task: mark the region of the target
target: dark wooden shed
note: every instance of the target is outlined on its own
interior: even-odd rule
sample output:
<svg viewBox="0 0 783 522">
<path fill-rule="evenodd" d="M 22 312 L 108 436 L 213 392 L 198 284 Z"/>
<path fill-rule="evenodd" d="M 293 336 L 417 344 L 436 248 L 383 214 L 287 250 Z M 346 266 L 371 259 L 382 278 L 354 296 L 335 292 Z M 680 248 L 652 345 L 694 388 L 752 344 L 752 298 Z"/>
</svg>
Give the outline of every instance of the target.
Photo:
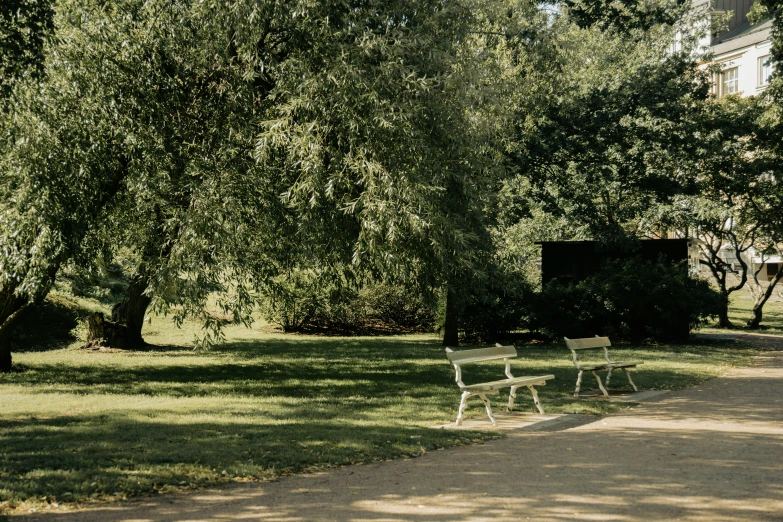
<svg viewBox="0 0 783 522">
<path fill-rule="evenodd" d="M 640 240 L 638 246 L 638 250 L 630 251 L 616 247 L 612 247 L 595 241 L 563 241 L 539 242 L 542 248 L 541 257 L 542 284 L 546 284 L 554 278 L 580 280 L 597 272 L 604 261 L 639 257 L 644 260 L 655 261 L 662 255 L 673 263 L 687 260 L 691 266 L 698 260 L 698 250 L 694 250 L 695 246 L 692 239 L 661 239 L 659 240 Z"/>
<path fill-rule="evenodd" d="M 661 240 L 642 240 L 628 249 L 592 241 L 568 241 L 540 242 L 542 249 L 541 266 L 543 287 L 553 280 L 578 282 L 598 272 L 606 261 L 639 258 L 643 260 L 655 261 L 663 256 L 673 264 L 687 261 L 687 267 L 698 266 L 699 250 L 695 239 L 663 239 Z M 610 323 L 602 324 L 603 319 L 596 318 L 596 321 L 588 325 L 573 324 L 573 334 L 567 336 L 582 337 L 596 335 L 604 335 L 613 328 Z M 674 338 L 686 339 L 689 334 L 688 316 L 669 326 Z M 645 334 L 630 332 L 631 337 Z"/>
</svg>

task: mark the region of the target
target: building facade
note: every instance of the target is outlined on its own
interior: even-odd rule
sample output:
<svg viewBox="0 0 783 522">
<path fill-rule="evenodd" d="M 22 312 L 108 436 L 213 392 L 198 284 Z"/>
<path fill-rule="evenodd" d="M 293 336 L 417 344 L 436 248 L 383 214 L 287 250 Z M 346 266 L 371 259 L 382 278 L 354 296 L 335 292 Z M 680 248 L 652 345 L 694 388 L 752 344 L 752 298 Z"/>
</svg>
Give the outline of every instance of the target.
<svg viewBox="0 0 783 522">
<path fill-rule="evenodd" d="M 727 26 L 722 24 L 721 30 L 706 37 L 704 42 L 713 55 L 713 63 L 721 65 L 721 72 L 714 75 L 713 92 L 718 98 L 732 94 L 747 96 L 760 94 L 768 87 L 772 70 L 770 55 L 770 43 L 771 20 L 766 20 L 753 25 L 748 19 L 748 14 L 755 0 L 709 0 L 708 3 L 700 2 L 701 6 L 705 7 L 711 12 L 713 20 L 729 18 Z"/>
<path fill-rule="evenodd" d="M 758 279 L 759 283 L 765 283 L 773 280 L 782 267 L 783 259 L 778 255 L 768 255 L 758 251 L 752 247 L 744 252 L 739 254 L 742 258 L 748 268 L 748 276 L 758 273 Z M 736 273 L 741 272 L 741 267 L 736 250 L 729 245 L 723 245 L 718 252 L 718 257 L 727 265 L 727 269 Z"/>
</svg>

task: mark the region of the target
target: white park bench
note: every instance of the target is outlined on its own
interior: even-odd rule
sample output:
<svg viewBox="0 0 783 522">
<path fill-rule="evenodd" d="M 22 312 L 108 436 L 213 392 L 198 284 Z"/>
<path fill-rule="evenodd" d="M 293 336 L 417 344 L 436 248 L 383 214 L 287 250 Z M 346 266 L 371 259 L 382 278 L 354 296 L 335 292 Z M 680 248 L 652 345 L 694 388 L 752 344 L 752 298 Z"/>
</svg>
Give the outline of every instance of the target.
<svg viewBox="0 0 783 522">
<path fill-rule="evenodd" d="M 608 348 L 611 344 L 608 337 L 595 337 L 591 338 L 571 339 L 564 337 L 567 347 L 571 350 L 574 364 L 579 371 L 575 389 L 574 398 L 578 398 L 582 381 L 583 373 L 587 371 L 591 372 L 594 376 L 603 395 L 608 398 L 609 396 L 607 389 L 609 385 L 612 373 L 616 369 L 622 369 L 634 391 L 638 391 L 630 376 L 628 369 L 644 363 L 641 361 L 613 361 L 609 355 Z M 589 363 L 580 362 L 578 358 L 578 351 L 590 349 L 598 349 L 603 348 L 604 361 Z M 606 387 L 604 387 L 598 374 L 599 371 L 607 371 L 606 382 Z"/>
<path fill-rule="evenodd" d="M 548 375 L 532 377 L 515 377 L 511 374 L 510 359 L 517 356 L 516 347 L 496 345 L 496 347 L 456 351 L 446 347 L 447 357 L 456 369 L 456 382 L 462 394 L 456 424 L 461 425 L 467 400 L 470 396 L 478 395 L 484 403 L 488 415 L 493 425 L 497 427 L 497 422 L 493 415 L 490 403 L 486 396 L 490 394 L 497 394 L 501 389 L 510 388 L 510 394 L 507 409 L 508 413 L 512 411 L 517 388 L 527 386 L 533 397 L 534 402 L 540 413 L 544 413 L 534 386 L 539 385 L 545 385 L 547 380 L 553 379 L 555 375 Z M 462 372 L 460 366 L 463 364 L 494 360 L 504 359 L 505 365 L 505 371 L 506 379 L 469 385 L 464 384 L 462 380 Z"/>
</svg>

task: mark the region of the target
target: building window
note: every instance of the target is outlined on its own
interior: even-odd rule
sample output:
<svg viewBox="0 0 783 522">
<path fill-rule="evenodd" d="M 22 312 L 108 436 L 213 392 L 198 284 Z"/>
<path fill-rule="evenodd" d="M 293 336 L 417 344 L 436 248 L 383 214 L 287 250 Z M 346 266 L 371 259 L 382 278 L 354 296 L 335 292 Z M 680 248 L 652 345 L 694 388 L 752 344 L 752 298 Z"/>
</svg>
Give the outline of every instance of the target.
<svg viewBox="0 0 783 522">
<path fill-rule="evenodd" d="M 723 97 L 731 94 L 735 94 L 739 92 L 739 86 L 738 67 L 727 69 L 721 73 L 721 89 L 720 96 Z"/>
<path fill-rule="evenodd" d="M 778 272 L 779 268 L 779 263 L 768 263 L 767 266 L 767 278 L 769 281 L 773 280 Z"/>
<path fill-rule="evenodd" d="M 758 69 L 759 71 L 758 84 L 760 87 L 769 85 L 772 72 L 772 64 L 770 55 L 762 56 L 758 61 Z"/>
</svg>

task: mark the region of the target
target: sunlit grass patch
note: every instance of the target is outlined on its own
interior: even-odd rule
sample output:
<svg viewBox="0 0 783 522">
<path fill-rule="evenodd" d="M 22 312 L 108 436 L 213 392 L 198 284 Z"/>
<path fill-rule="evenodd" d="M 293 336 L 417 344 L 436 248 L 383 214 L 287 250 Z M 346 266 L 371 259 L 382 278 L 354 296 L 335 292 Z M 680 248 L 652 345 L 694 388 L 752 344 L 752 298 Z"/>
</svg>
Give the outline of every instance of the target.
<svg viewBox="0 0 783 522">
<path fill-rule="evenodd" d="M 729 308 L 729 318 L 735 327 L 745 328 L 752 315 L 753 301 L 747 294 L 735 292 L 732 296 Z M 765 333 L 783 333 L 783 303 L 774 297 L 764 304 L 761 328 Z"/>
</svg>

